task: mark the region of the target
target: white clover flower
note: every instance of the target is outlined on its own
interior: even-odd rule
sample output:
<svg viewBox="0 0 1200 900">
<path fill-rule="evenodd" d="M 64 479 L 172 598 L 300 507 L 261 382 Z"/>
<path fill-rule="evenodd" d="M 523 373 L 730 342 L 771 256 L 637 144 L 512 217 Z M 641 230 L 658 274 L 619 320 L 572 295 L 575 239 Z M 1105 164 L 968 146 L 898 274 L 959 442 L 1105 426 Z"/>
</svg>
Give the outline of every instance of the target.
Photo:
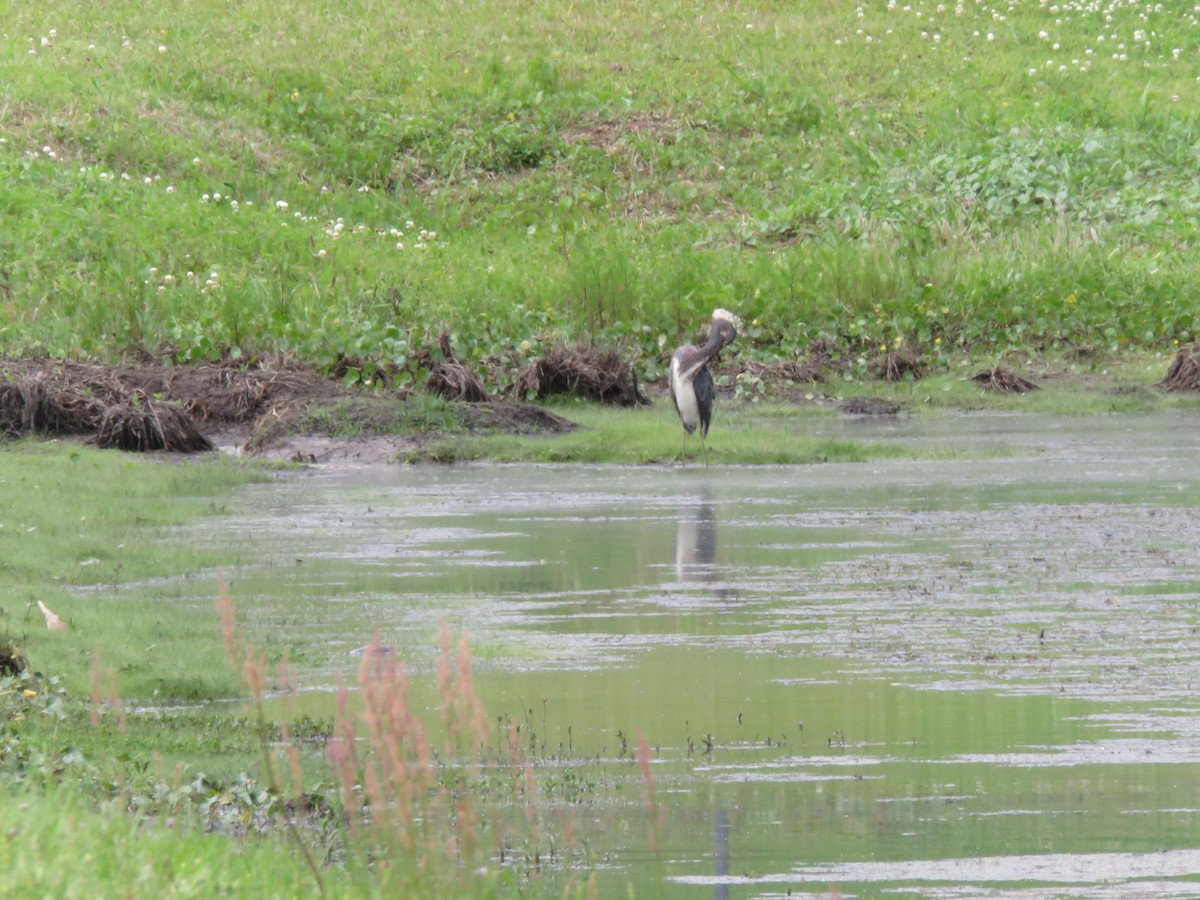
<svg viewBox="0 0 1200 900">
<path fill-rule="evenodd" d="M 325 257 L 327 251 L 323 248 L 318 250 L 317 255 L 319 257 Z"/>
<path fill-rule="evenodd" d="M 220 202 L 223 196 L 218 192 L 213 194 L 213 198 L 214 202 Z"/>
<path fill-rule="evenodd" d="M 157 49 L 160 54 L 165 54 L 167 51 L 167 47 L 164 45 L 159 45 Z"/>
<path fill-rule="evenodd" d="M 286 210 L 290 207 L 286 200 L 277 200 L 275 203 L 275 207 L 280 210 Z"/>
</svg>

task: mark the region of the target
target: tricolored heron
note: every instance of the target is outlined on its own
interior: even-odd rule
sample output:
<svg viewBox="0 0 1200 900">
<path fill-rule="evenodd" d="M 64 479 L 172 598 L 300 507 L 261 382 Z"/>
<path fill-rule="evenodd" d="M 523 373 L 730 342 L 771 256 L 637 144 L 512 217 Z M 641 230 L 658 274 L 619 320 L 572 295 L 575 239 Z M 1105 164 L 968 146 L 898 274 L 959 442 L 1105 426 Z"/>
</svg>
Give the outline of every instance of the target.
<svg viewBox="0 0 1200 900">
<path fill-rule="evenodd" d="M 716 309 L 713 314 L 708 340 L 703 347 L 685 345 L 677 349 L 672 356 L 669 374 L 671 395 L 684 430 L 684 448 L 681 452 L 681 464 L 683 464 L 687 436 L 695 433 L 698 427 L 706 467 L 708 462 L 705 440 L 710 423 L 715 392 L 715 385 L 707 365 L 719 350 L 733 342 L 737 335 L 738 318 L 725 309 Z"/>
</svg>

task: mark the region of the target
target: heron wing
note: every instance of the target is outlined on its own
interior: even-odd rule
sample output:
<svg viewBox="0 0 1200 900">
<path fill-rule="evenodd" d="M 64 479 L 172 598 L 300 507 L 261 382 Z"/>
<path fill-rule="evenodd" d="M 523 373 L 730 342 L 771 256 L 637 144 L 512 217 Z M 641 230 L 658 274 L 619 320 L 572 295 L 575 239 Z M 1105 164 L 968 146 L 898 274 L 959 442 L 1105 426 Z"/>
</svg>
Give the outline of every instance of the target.
<svg viewBox="0 0 1200 900">
<path fill-rule="evenodd" d="M 706 366 L 702 365 L 693 378 L 693 382 L 699 414 L 700 421 L 701 437 L 705 439 L 709 428 L 716 391 L 715 384 L 711 374 Z"/>
</svg>

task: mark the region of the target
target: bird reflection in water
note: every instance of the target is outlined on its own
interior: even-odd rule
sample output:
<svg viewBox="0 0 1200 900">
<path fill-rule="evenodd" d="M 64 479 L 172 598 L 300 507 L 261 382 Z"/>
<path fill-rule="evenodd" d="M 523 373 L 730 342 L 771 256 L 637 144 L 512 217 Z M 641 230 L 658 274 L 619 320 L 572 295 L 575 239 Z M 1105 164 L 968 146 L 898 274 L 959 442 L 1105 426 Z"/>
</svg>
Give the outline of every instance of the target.
<svg viewBox="0 0 1200 900">
<path fill-rule="evenodd" d="M 715 564 L 717 541 L 716 514 L 711 495 L 707 490 L 703 490 L 698 498 L 689 501 L 678 510 L 676 526 L 675 555 L 676 577 L 681 582 L 708 582 L 714 580 L 717 574 L 717 568 Z"/>
</svg>

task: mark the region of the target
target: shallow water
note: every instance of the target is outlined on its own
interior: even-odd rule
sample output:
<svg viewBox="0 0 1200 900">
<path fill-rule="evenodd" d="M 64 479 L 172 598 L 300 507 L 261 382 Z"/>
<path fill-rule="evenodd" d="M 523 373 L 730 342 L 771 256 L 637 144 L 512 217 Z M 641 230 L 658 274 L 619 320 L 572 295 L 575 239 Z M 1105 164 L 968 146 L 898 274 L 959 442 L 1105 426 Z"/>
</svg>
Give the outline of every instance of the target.
<svg viewBox="0 0 1200 900">
<path fill-rule="evenodd" d="M 304 685 L 317 690 L 351 678 L 375 627 L 420 678 L 430 668 L 440 619 L 470 633 L 478 688 L 492 716 L 507 715 L 533 732 L 545 763 L 575 772 L 581 756 L 607 786 L 575 806 L 603 895 L 632 881 L 638 893 L 689 896 L 769 897 L 836 890 L 843 896 L 1200 896 L 1200 617 L 1199 416 L 1183 413 L 1076 419 L 987 415 L 887 421 L 804 421 L 796 430 L 963 450 L 962 459 L 789 467 L 684 469 L 562 466 L 394 467 L 312 472 L 251 490 L 247 514 L 202 537 L 227 546 L 234 593 L 252 634 L 289 642 Z M 637 768 L 626 749 L 643 733 L 653 749 L 658 798 L 668 808 L 652 855 Z"/>
</svg>

